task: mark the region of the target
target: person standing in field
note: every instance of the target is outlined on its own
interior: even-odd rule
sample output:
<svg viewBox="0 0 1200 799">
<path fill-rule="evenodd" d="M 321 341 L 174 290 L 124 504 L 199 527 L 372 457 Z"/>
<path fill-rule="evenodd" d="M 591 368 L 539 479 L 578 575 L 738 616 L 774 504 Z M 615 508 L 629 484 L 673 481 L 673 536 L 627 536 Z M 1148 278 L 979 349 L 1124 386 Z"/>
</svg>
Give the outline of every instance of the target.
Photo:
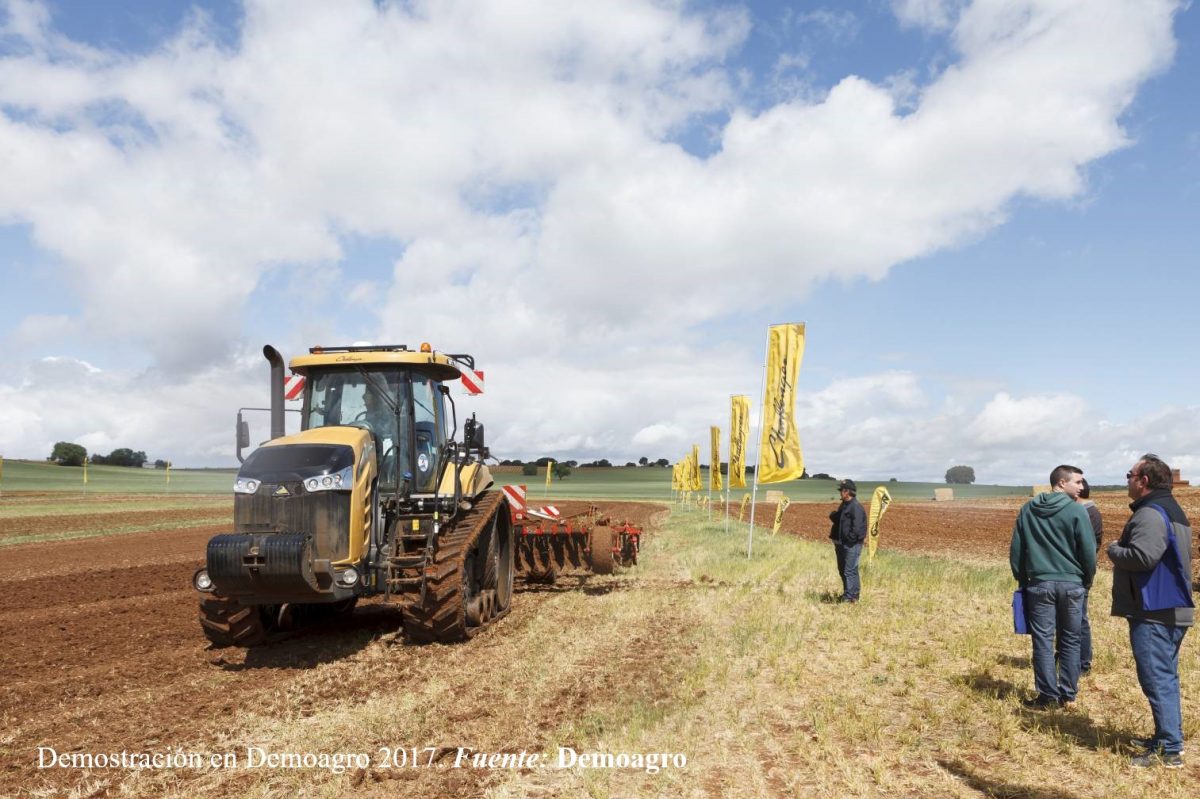
<svg viewBox="0 0 1200 799">
<path fill-rule="evenodd" d="M 857 489 L 854 480 L 847 479 L 840 482 L 841 505 L 830 514 L 832 525 L 829 537 L 834 541 L 837 564 L 843 587 L 843 592 L 838 602 L 856 603 L 860 596 L 859 562 L 863 545 L 867 535 L 866 513 L 856 498 Z"/>
<path fill-rule="evenodd" d="M 1059 465 L 1050 474 L 1051 491 L 1038 494 L 1021 508 L 1014 526 L 1010 548 L 1010 569 L 1023 592 L 1032 644 L 1032 662 L 1037 696 L 1022 703 L 1026 708 L 1038 710 L 1068 705 L 1076 700 L 1080 667 L 1080 631 L 1084 598 L 1091 585 L 1096 569 L 1095 537 L 1086 511 L 1075 501 L 1082 487 L 1083 471 L 1074 466 Z"/>
<path fill-rule="evenodd" d="M 1132 759 L 1133 766 L 1148 767 L 1161 764 L 1169 768 L 1182 768 L 1183 732 L 1179 674 L 1179 653 L 1184 636 L 1194 620 L 1193 606 L 1184 606 L 1155 610 L 1144 610 L 1135 575 L 1153 571 L 1167 551 L 1168 533 L 1174 531 L 1176 548 L 1186 580 L 1188 602 L 1192 594 L 1191 538 L 1190 522 L 1171 493 L 1172 481 L 1170 468 L 1157 455 L 1145 454 L 1127 473 L 1127 484 L 1132 514 L 1119 539 L 1108 546 L 1106 553 L 1114 567 L 1112 615 L 1128 618 L 1131 647 L 1139 683 L 1149 702 L 1154 722 L 1154 733 L 1150 737 L 1132 740 L 1133 745 L 1145 751 Z"/>
<path fill-rule="evenodd" d="M 1089 673 L 1092 667 L 1093 651 L 1091 628 L 1088 613 L 1090 590 L 1085 592 L 1082 609 L 1080 657 L 1080 670 L 1082 676 Z M 1077 500 L 1085 509 L 1094 532 L 1097 556 L 1102 543 L 1103 531 L 1103 521 L 1099 510 L 1094 501 L 1090 501 L 1090 486 L 1084 477 Z"/>
</svg>

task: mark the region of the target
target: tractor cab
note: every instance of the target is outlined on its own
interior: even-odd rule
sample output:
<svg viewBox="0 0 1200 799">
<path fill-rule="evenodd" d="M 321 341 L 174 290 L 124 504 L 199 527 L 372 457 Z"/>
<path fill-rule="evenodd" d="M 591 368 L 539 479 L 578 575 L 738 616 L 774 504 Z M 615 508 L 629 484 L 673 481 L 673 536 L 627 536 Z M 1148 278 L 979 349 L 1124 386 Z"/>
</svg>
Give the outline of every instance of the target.
<svg viewBox="0 0 1200 799">
<path fill-rule="evenodd" d="M 378 470 L 378 485 L 381 496 L 396 493 L 407 496 L 434 495 L 447 443 L 452 438 L 455 423 L 453 411 L 444 383 L 461 377 L 453 358 L 470 356 L 448 356 L 430 351 L 412 351 L 403 346 L 363 347 L 313 348 L 308 355 L 297 357 L 291 363 L 292 371 L 305 377 L 301 432 L 336 426 L 361 428 L 372 436 Z"/>
<path fill-rule="evenodd" d="M 370 364 L 355 367 L 325 366 L 308 368 L 301 428 L 307 430 L 335 426 L 360 427 L 372 436 L 377 459 L 380 491 L 388 495 L 400 487 L 401 493 L 428 494 L 434 491 L 440 456 L 448 439 L 449 417 L 440 384 L 430 376 L 414 370 L 411 366 Z"/>
</svg>

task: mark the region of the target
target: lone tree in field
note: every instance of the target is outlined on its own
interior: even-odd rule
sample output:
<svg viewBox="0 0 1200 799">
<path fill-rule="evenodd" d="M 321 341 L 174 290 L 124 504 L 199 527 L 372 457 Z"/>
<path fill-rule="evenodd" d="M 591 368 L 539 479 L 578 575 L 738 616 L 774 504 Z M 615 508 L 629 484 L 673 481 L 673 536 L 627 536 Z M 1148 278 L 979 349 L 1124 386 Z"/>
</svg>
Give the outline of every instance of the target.
<svg viewBox="0 0 1200 799">
<path fill-rule="evenodd" d="M 71 466 L 82 466 L 87 458 L 87 451 L 83 446 L 68 442 L 56 442 L 53 448 L 50 460 L 60 465 Z"/>
<path fill-rule="evenodd" d="M 945 474 L 945 482 L 949 484 L 970 484 L 974 482 L 976 478 L 972 467 L 963 465 L 958 465 L 949 468 Z"/>
</svg>

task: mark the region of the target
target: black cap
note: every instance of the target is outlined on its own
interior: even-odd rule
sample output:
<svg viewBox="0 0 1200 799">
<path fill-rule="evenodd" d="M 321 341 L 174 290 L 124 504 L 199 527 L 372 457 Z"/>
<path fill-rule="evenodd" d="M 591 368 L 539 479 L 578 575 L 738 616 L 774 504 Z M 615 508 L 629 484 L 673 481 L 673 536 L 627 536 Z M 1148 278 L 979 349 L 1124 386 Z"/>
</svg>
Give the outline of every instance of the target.
<svg viewBox="0 0 1200 799">
<path fill-rule="evenodd" d="M 856 495 L 857 489 L 855 482 L 850 479 L 844 479 L 839 485 L 839 490 L 849 490 L 851 493 Z"/>
</svg>

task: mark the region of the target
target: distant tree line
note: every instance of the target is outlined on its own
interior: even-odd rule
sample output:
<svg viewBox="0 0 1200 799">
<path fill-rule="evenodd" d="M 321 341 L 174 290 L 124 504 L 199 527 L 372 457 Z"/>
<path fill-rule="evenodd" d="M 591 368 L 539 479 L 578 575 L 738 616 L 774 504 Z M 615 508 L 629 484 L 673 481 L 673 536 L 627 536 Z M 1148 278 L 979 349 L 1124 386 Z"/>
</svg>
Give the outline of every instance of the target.
<svg viewBox="0 0 1200 799">
<path fill-rule="evenodd" d="M 548 463 L 553 462 L 557 465 L 561 464 L 573 468 L 615 467 L 613 463 L 604 458 L 581 464 L 576 460 L 571 459 L 559 461 L 546 455 L 528 463 L 519 459 L 504 459 L 499 462 L 501 466 L 533 467 L 535 472 L 537 467 L 545 467 Z M 670 467 L 671 463 L 668 459 L 663 458 L 653 461 L 643 455 L 637 463 L 630 461 L 625 463 L 623 468 L 648 467 Z"/>
<path fill-rule="evenodd" d="M 142 468 L 149 459 L 144 451 L 135 451 L 129 448 L 121 448 L 115 449 L 107 455 L 94 454 L 89 458 L 86 448 L 76 443 L 59 441 L 54 444 L 49 460 L 57 464 L 67 466 L 83 466 L 86 461 L 96 465 L 107 465 Z M 163 460 L 156 460 L 154 464 L 156 468 L 167 468 L 167 462 Z"/>
</svg>

